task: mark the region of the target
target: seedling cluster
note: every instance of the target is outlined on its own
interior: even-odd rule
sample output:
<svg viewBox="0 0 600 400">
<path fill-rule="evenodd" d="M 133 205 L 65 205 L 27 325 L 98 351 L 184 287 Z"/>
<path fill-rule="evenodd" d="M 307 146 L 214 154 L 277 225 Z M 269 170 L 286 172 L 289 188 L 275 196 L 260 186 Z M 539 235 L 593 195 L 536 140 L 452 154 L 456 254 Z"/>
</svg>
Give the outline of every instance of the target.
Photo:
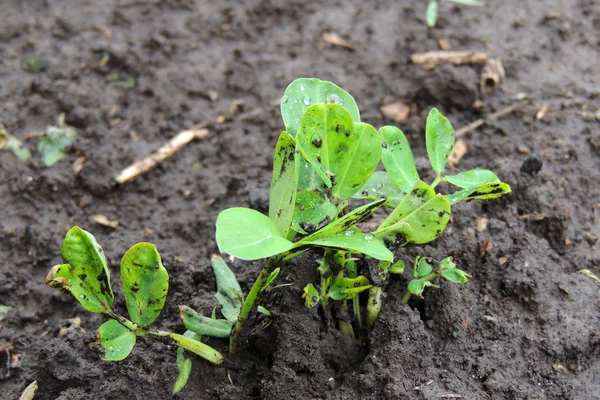
<svg viewBox="0 0 600 400">
<path fill-rule="evenodd" d="M 126 252 L 121 263 L 121 275 L 130 319 L 123 318 L 110 307 L 114 300 L 105 256 L 92 235 L 75 226 L 68 232 L 62 248 L 65 264 L 55 266 L 46 278 L 48 285 L 69 291 L 85 309 L 112 317 L 97 332 L 107 360 L 121 360 L 128 356 L 139 336 L 156 337 L 178 346 L 177 362 L 180 372 L 173 392 L 181 390 L 188 381 L 192 361 L 185 357 L 184 348 L 216 364 L 223 362 L 221 354 L 201 341 L 206 336 L 229 338 L 229 355 L 235 354 L 242 330 L 261 293 L 273 283 L 288 260 L 310 250 L 316 250 L 320 256 L 316 273 L 319 280 L 304 287 L 304 300 L 307 307 L 322 307 L 337 319 L 341 332 L 353 337 L 366 338 L 380 313 L 382 293 L 390 274 L 401 274 L 405 271 L 404 246 L 429 243 L 441 235 L 450 219 L 452 206 L 462 201 L 494 199 L 510 192 L 510 187 L 489 170 L 475 169 L 456 174 L 446 174 L 445 167 L 454 144 L 454 131 L 449 121 L 435 108 L 430 111 L 426 124 L 426 148 L 433 172 L 432 182 L 428 185 L 419 176 L 409 144 L 403 132 L 393 125 L 377 129 L 362 121 L 355 100 L 345 91 L 331 82 L 302 78 L 290 83 L 281 100 L 281 110 L 286 130 L 279 137 L 275 149 L 268 215 L 252 209 L 239 207 L 226 209 L 219 214 L 216 225 L 216 238 L 220 251 L 244 260 L 266 259 L 265 265 L 245 298 L 234 275 L 222 258 L 214 255 L 211 261 L 217 284 L 216 298 L 220 304 L 220 318 L 215 309 L 209 318 L 186 306 L 180 306 L 180 316 L 187 330 L 183 335 L 147 329 L 163 308 L 168 289 L 168 276 L 155 245 L 140 242 Z M 454 283 L 465 283 L 470 275 L 456 267 L 450 256 L 438 262 L 428 257 L 417 257 L 413 264 L 413 279 L 409 282 L 402 302 L 407 303 L 412 296 L 421 296 L 426 287 L 438 287 L 434 282 L 438 277 Z M 376 227 L 368 229 L 364 222 L 376 212 L 383 216 Z M 436 188 L 443 181 L 458 189 L 448 194 L 437 193 Z M 270 311 L 258 305 L 258 311 L 266 315 L 270 324 Z"/>
</svg>

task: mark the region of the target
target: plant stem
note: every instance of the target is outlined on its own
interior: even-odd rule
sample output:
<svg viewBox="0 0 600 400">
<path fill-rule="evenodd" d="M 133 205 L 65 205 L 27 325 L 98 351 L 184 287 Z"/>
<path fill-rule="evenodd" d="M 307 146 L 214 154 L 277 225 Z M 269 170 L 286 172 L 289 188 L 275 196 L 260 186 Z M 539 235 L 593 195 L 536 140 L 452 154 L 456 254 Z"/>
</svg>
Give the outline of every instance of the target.
<svg viewBox="0 0 600 400">
<path fill-rule="evenodd" d="M 382 287 L 374 286 L 369 291 L 369 296 L 367 306 L 367 314 L 366 325 L 368 331 L 372 330 L 374 323 L 378 316 L 381 309 L 381 301 Z"/>
<path fill-rule="evenodd" d="M 355 340 L 355 335 L 349 315 L 348 311 L 347 302 L 343 301 L 340 306 L 340 310 L 341 318 L 339 321 L 340 330 L 343 334 L 351 337 Z"/>
<path fill-rule="evenodd" d="M 404 304 L 407 304 L 411 297 L 412 296 L 410 292 L 407 291 L 404 295 L 401 301 L 403 305 Z"/>
<path fill-rule="evenodd" d="M 441 178 L 441 173 L 437 173 L 436 177 L 433 182 L 432 181 L 431 187 L 434 188 L 440 183 L 442 179 Z"/>
<path fill-rule="evenodd" d="M 116 320 L 122 325 L 134 332 L 138 330 L 138 328 L 137 324 L 136 324 L 117 313 L 111 310 L 107 310 L 106 313 L 108 315 Z"/>
<path fill-rule="evenodd" d="M 221 364 L 224 359 L 220 352 L 209 346 L 201 342 L 176 333 L 161 331 L 153 331 L 149 330 L 144 332 L 147 335 L 158 337 L 167 337 L 171 339 L 173 344 L 190 351 L 198 355 L 215 364 Z"/>
<path fill-rule="evenodd" d="M 249 315 L 253 308 L 257 297 L 265 281 L 280 262 L 282 257 L 276 257 L 270 259 L 260 273 L 243 303 L 236 323 L 233 328 L 230 339 L 229 352 L 230 357 L 236 352 L 238 343 L 239 336 L 247 320 Z"/>
</svg>

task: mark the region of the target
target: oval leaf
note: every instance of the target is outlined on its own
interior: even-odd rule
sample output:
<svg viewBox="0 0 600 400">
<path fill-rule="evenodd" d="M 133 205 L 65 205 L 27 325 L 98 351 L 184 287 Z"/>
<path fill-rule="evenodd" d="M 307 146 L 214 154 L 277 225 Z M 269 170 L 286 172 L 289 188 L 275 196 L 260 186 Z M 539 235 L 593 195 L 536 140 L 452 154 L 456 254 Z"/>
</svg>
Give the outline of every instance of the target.
<svg viewBox="0 0 600 400">
<path fill-rule="evenodd" d="M 68 231 L 62 245 L 61 251 L 66 264 L 55 266 L 46 277 L 46 282 L 49 286 L 61 288 L 71 293 L 84 308 L 92 312 L 102 312 L 110 310 L 110 306 L 115 299 L 110 284 L 110 272 L 107 266 L 107 261 L 102 249 L 90 233 L 76 226 Z"/>
<path fill-rule="evenodd" d="M 281 100 L 281 112 L 287 132 L 293 137 L 296 137 L 300 124 L 302 118 L 306 110 L 312 105 L 322 103 L 337 104 L 345 108 L 350 114 L 354 122 L 360 122 L 360 113 L 355 101 L 352 96 L 338 86 L 333 83 L 313 78 L 299 78 L 294 81 L 287 87 Z"/>
<path fill-rule="evenodd" d="M 454 283 L 465 284 L 468 280 L 469 276 L 470 275 L 459 269 L 453 268 L 449 268 L 451 269 L 445 269 L 441 271 L 441 275 L 448 280 Z"/>
<path fill-rule="evenodd" d="M 375 171 L 359 191 L 352 196 L 353 198 L 362 199 L 377 199 L 386 198 L 387 200 L 386 205 L 389 205 L 393 207 L 397 206 L 401 201 L 405 195 L 403 191 L 392 181 L 387 172 L 383 171 Z"/>
<path fill-rule="evenodd" d="M 217 285 L 217 292 L 215 295 L 221 306 L 221 312 L 226 319 L 232 322 L 237 321 L 243 300 L 243 296 L 241 288 L 234 274 L 223 259 L 217 255 L 213 255 L 211 258 L 211 262 Z"/>
<path fill-rule="evenodd" d="M 431 286 L 431 284 L 429 281 L 420 279 L 414 279 L 416 280 L 411 280 L 408 285 L 408 292 L 412 294 L 413 295 L 418 296 L 420 297 L 423 291 L 426 286 Z"/>
<path fill-rule="evenodd" d="M 133 322 L 144 327 L 154 322 L 159 315 L 165 303 L 168 291 L 168 274 L 162 263 L 159 253 L 154 244 L 142 242 L 134 245 L 125 253 L 121 261 L 121 275 L 128 313 Z"/>
<path fill-rule="evenodd" d="M 216 238 L 219 248 L 222 253 L 230 254 L 244 260 L 254 260 L 269 257 L 290 250 L 295 244 L 285 239 L 276 224 L 266 216 L 257 211 L 246 208 L 236 208 L 227 209 L 221 212 L 218 217 L 216 223 Z"/>
<path fill-rule="evenodd" d="M 403 273 L 405 269 L 405 263 L 403 260 L 399 260 L 389 267 L 388 272 L 394 274 L 403 274 Z"/>
<path fill-rule="evenodd" d="M 456 175 L 446 175 L 446 180 L 450 183 L 456 186 L 463 188 L 470 188 L 479 186 L 488 183 L 499 182 L 499 179 L 497 177 L 492 171 L 484 169 L 474 169 L 467 171 L 463 172 Z"/>
<path fill-rule="evenodd" d="M 269 217 L 276 222 L 277 226 L 284 236 L 288 233 L 292 220 L 296 195 L 296 189 L 298 181 L 298 175 L 296 172 L 296 164 L 295 160 L 296 152 L 296 147 L 295 140 L 286 132 L 282 132 L 276 145 L 273 164 L 272 183 L 271 183 L 269 207 Z"/>
<path fill-rule="evenodd" d="M 450 154 L 454 145 L 454 130 L 449 120 L 445 117 L 434 107 L 429 113 L 426 124 L 426 144 L 428 156 L 433 169 L 438 173 L 442 173 L 444 169 Z"/>
<path fill-rule="evenodd" d="M 176 362 L 179 372 L 174 385 L 173 391 L 173 395 L 179 393 L 186 385 L 188 381 L 192 366 L 192 362 L 191 359 L 185 357 L 184 349 L 178 346 L 177 351 L 177 355 Z M 200 341 L 202 337 L 188 330 L 184 334 L 183 336 L 189 338 Z"/>
<path fill-rule="evenodd" d="M 136 336 L 132 331 L 125 327 L 115 320 L 109 320 L 100 326 L 98 330 L 98 338 L 105 351 L 105 359 L 111 361 L 119 361 L 125 359 L 131 352 L 136 342 Z"/>
<path fill-rule="evenodd" d="M 385 145 L 382 151 L 382 160 L 387 172 L 396 185 L 401 188 L 403 192 L 407 193 L 411 190 L 416 182 L 419 178 L 410 146 L 403 132 L 399 129 L 393 126 L 383 126 L 379 131 Z"/>
<path fill-rule="evenodd" d="M 323 194 L 315 191 L 303 191 L 298 193 L 293 217 L 292 228 L 297 232 L 304 234 L 315 231 L 328 224 L 335 216 L 337 211 L 336 206 L 329 201 Z"/>
<path fill-rule="evenodd" d="M 180 306 L 180 316 L 186 329 L 199 335 L 225 338 L 229 337 L 234 323 L 224 319 L 215 319 L 203 316 L 199 314 L 188 306 Z"/>
<path fill-rule="evenodd" d="M 192 352 L 198 355 L 215 364 L 221 364 L 224 360 L 223 356 L 219 352 L 213 348 L 197 340 L 179 334 L 173 333 L 169 333 L 168 335 L 172 341 L 172 344 L 176 345 Z"/>
<path fill-rule="evenodd" d="M 414 277 L 418 279 L 424 277 L 428 275 L 433 271 L 433 267 L 431 265 L 425 257 L 418 257 L 418 260 L 415 261 L 414 270 Z"/>
<path fill-rule="evenodd" d="M 378 260 L 389 261 L 393 261 L 393 253 L 385 247 L 382 241 L 378 239 L 372 234 L 368 234 L 352 229 L 348 229 L 347 231 L 330 236 L 315 238 L 309 240 L 312 236 L 306 238 L 299 242 L 303 245 L 311 245 L 338 249 L 349 250 L 367 255 Z"/>
</svg>

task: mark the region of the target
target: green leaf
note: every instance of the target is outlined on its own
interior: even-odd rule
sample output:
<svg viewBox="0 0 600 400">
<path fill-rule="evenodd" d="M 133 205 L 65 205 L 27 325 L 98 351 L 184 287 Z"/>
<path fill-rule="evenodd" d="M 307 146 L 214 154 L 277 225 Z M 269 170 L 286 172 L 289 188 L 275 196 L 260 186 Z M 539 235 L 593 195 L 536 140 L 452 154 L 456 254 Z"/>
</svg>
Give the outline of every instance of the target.
<svg viewBox="0 0 600 400">
<path fill-rule="evenodd" d="M 454 283 L 457 283 L 462 284 L 467 282 L 470 275 L 463 271 L 459 269 L 455 268 L 450 268 L 452 269 L 445 269 L 441 270 L 440 274 L 446 279 Z"/>
<path fill-rule="evenodd" d="M 224 360 L 222 355 L 218 351 L 211 347 L 199 341 L 192 338 L 187 337 L 183 335 L 174 333 L 168 333 L 168 337 L 171 339 L 171 343 L 177 346 L 181 347 L 194 353 L 198 355 L 215 364 L 221 364 Z"/>
<path fill-rule="evenodd" d="M 448 0 L 451 2 L 463 5 L 470 6 L 483 6 L 484 4 L 482 1 L 478 0 Z"/>
<path fill-rule="evenodd" d="M 387 198 L 386 206 L 388 204 L 395 207 L 400 203 L 405 194 L 401 190 L 390 178 L 387 172 L 383 171 L 375 171 L 359 191 L 352 196 L 353 198 L 362 199 L 376 199 Z"/>
<path fill-rule="evenodd" d="M 436 0 L 432 0 L 428 3 L 426 11 L 426 22 L 428 27 L 432 28 L 436 25 L 438 13 L 438 3 Z"/>
<path fill-rule="evenodd" d="M 315 191 L 302 191 L 297 194 L 295 209 L 293 217 L 292 228 L 297 232 L 304 234 L 308 233 L 304 228 L 311 232 L 316 230 L 329 223 L 335 216 L 337 211 L 335 205 L 331 203 L 327 197 L 320 193 Z"/>
<path fill-rule="evenodd" d="M 230 254 L 244 260 L 253 260 L 270 257 L 290 250 L 294 245 L 292 242 L 287 240 L 274 222 L 266 216 L 257 211 L 251 209 L 235 207 L 227 209 L 221 212 L 218 216 L 216 223 L 216 238 L 219 248 L 222 253 Z"/>
<path fill-rule="evenodd" d="M 0 122 L 0 150 L 3 149 L 11 150 L 16 157 L 23 161 L 28 160 L 31 156 L 30 152 L 23 144 L 18 138 L 8 133 L 2 124 Z"/>
<path fill-rule="evenodd" d="M 319 304 L 320 298 L 319 293 L 312 283 L 308 283 L 305 287 L 303 291 L 303 297 L 305 300 L 305 307 L 310 308 L 314 307 Z"/>
<path fill-rule="evenodd" d="M 98 330 L 98 338 L 105 351 L 105 359 L 111 361 L 119 361 L 125 359 L 131 352 L 136 342 L 136 335 L 130 330 L 113 319 L 102 324 Z"/>
<path fill-rule="evenodd" d="M 440 261 L 440 266 L 439 270 L 440 272 L 444 270 L 445 269 L 452 269 L 456 268 L 456 264 L 454 263 L 453 258 L 452 256 L 449 256 Z"/>
<path fill-rule="evenodd" d="M 350 228 L 361 222 L 370 216 L 373 212 L 379 208 L 385 203 L 385 199 L 381 199 L 356 208 L 344 216 L 332 222 L 323 228 L 296 243 L 297 246 L 304 242 L 326 237 L 334 236 L 334 235 L 345 232 Z"/>
<path fill-rule="evenodd" d="M 433 169 L 438 173 L 442 173 L 444 169 L 450 154 L 454 145 L 454 130 L 448 119 L 443 116 L 435 107 L 429 113 L 426 124 L 426 144 L 428 156 Z"/>
<path fill-rule="evenodd" d="M 433 272 L 433 268 L 431 265 L 428 261 L 426 257 L 417 257 L 417 260 L 415 260 L 414 269 L 414 277 L 418 279 L 424 277 L 428 275 Z"/>
<path fill-rule="evenodd" d="M 360 122 L 360 113 L 355 101 L 352 96 L 338 86 L 330 82 L 312 78 L 299 78 L 294 81 L 287 87 L 281 100 L 281 111 L 286 129 L 292 137 L 296 137 L 300 124 L 302 118 L 306 110 L 312 105 L 322 103 L 337 104 L 345 108 L 350 114 L 354 122 Z"/>
<path fill-rule="evenodd" d="M 65 116 L 62 113 L 58 118 L 58 126 L 48 126 L 44 135 L 42 135 L 38 144 L 38 151 L 40 154 L 42 161 L 46 166 L 50 166 L 61 160 L 62 158 L 67 157 L 65 150 L 73 144 L 77 134 L 75 129 L 69 126 L 64 123 Z"/>
<path fill-rule="evenodd" d="M 125 253 L 121 261 L 121 275 L 128 313 L 133 322 L 143 327 L 147 326 L 156 320 L 165 304 L 169 285 L 169 278 L 168 273 L 162 263 L 160 255 L 154 244 L 143 242 L 134 245 Z"/>
<path fill-rule="evenodd" d="M 341 106 L 334 104 L 317 104 L 310 107 L 302 118 L 299 132 L 297 138 L 299 147 L 305 158 L 312 166 L 316 173 L 332 191 L 333 198 L 348 199 L 362 187 L 376 168 L 381 156 L 381 142 L 376 130 L 372 126 L 362 123 L 354 124 L 351 115 Z"/>
<path fill-rule="evenodd" d="M 319 177 L 310 163 L 300 154 L 296 156 L 296 168 L 299 172 L 297 191 L 312 191 L 316 190 L 323 191 L 326 187 L 325 182 Z"/>
<path fill-rule="evenodd" d="M 418 180 L 414 188 L 382 223 L 375 233 L 376 237 L 386 240 L 401 246 L 407 243 L 423 244 L 433 241 L 443 232 L 450 218 L 450 204 L 444 196 L 435 193 L 432 187 Z"/>
<path fill-rule="evenodd" d="M 335 279 L 328 292 L 328 296 L 334 300 L 348 300 L 353 298 L 362 292 L 369 289 L 373 286 L 366 277 L 361 275 L 355 278 L 347 278 Z"/>
<path fill-rule="evenodd" d="M 234 323 L 224 319 L 215 319 L 203 316 L 199 314 L 191 308 L 187 306 L 180 306 L 180 316 L 186 329 L 202 336 L 208 336 L 225 338 L 229 337 Z"/>
<path fill-rule="evenodd" d="M 448 182 L 456 186 L 463 188 L 471 188 L 479 186 L 488 183 L 499 182 L 499 180 L 495 174 L 492 171 L 484 169 L 474 169 L 467 171 L 463 172 L 456 175 L 446 175 L 445 178 Z"/>
<path fill-rule="evenodd" d="M 268 277 L 260 290 L 260 292 L 262 292 L 271 286 L 275 279 L 276 279 L 280 272 L 281 268 L 280 269 L 279 267 L 272 271 Z"/>
<path fill-rule="evenodd" d="M 403 260 L 399 260 L 397 261 L 389 267 L 388 272 L 394 274 L 403 274 L 405 269 L 405 263 Z"/>
<path fill-rule="evenodd" d="M 269 207 L 269 216 L 276 224 L 285 237 L 289 231 L 294 213 L 294 208 L 296 196 L 296 189 L 298 181 L 298 175 L 296 172 L 296 147 L 295 140 L 286 132 L 282 132 L 276 145 L 273 164 L 272 183 L 271 183 Z"/>
<path fill-rule="evenodd" d="M 380 128 L 379 132 L 385 144 L 382 153 L 382 160 L 386 170 L 390 177 L 401 190 L 406 193 L 410 191 L 419 178 L 410 146 L 403 132 L 399 129 L 393 126 L 385 126 Z"/>
<path fill-rule="evenodd" d="M 414 279 L 409 282 L 408 287 L 408 292 L 412 294 L 413 295 L 418 296 L 420 297 L 425 287 L 433 285 L 429 281 L 420 279 Z"/>
<path fill-rule="evenodd" d="M 310 239 L 312 235 L 298 242 L 299 245 L 309 245 L 332 248 L 339 249 L 349 250 L 369 256 L 378 260 L 389 261 L 393 261 L 393 253 L 385 247 L 382 241 L 378 239 L 372 234 L 368 234 L 352 229 L 346 230 L 348 231 L 328 236 Z"/>
<path fill-rule="evenodd" d="M 272 316 L 272 314 L 269 310 L 264 307 L 259 305 L 258 307 L 257 305 L 257 310 L 258 312 L 267 316 L 270 317 Z"/>
<path fill-rule="evenodd" d="M 188 381 L 192 366 L 192 362 L 191 359 L 185 357 L 183 348 L 179 347 L 177 349 L 177 355 L 176 362 L 179 372 L 174 385 L 173 391 L 173 395 L 177 394 L 185 387 Z M 188 330 L 184 334 L 183 336 L 199 341 L 201 340 L 201 337 L 195 333 Z"/>
<path fill-rule="evenodd" d="M 10 306 L 0 305 L 0 321 L 4 320 L 8 314 L 8 312 L 13 308 Z"/>
<path fill-rule="evenodd" d="M 237 321 L 243 300 L 243 294 L 240 286 L 234 274 L 223 259 L 217 255 L 212 255 L 211 259 L 211 263 L 215 277 L 217 286 L 217 292 L 215 295 L 221 306 L 221 313 L 226 319 L 232 322 Z"/>
<path fill-rule="evenodd" d="M 59 288 L 72 294 L 79 303 L 88 311 L 101 313 L 110 310 L 110 306 L 115 299 L 110 284 L 110 273 L 107 266 L 107 261 L 102 249 L 91 234 L 76 226 L 68 231 L 62 245 L 63 260 L 67 263 L 53 267 L 46 277 L 45 282 L 48 286 Z"/>
</svg>

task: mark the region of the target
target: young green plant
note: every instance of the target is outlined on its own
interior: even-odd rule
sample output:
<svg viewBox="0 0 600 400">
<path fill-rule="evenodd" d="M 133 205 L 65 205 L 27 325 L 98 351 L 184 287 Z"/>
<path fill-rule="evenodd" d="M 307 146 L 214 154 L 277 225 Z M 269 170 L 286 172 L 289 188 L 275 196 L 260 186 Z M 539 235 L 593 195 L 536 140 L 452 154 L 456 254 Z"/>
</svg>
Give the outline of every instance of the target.
<svg viewBox="0 0 600 400">
<path fill-rule="evenodd" d="M 223 357 L 218 351 L 191 336 L 158 330 L 152 330 L 147 327 L 156 320 L 164 306 L 168 291 L 168 274 L 162 263 L 160 254 L 152 243 L 138 243 L 131 247 L 124 255 L 121 261 L 121 276 L 129 319 L 125 318 L 112 308 L 114 297 L 110 281 L 110 273 L 104 252 L 92 234 L 76 226 L 67 232 L 61 251 L 65 263 L 53 267 L 46 277 L 46 284 L 69 293 L 88 311 L 105 314 L 112 318 L 98 328 L 98 339 L 105 352 L 104 356 L 106 360 L 113 361 L 123 360 L 130 354 L 138 337 L 153 337 L 165 343 L 175 345 L 190 351 L 215 364 L 223 363 Z"/>
</svg>

